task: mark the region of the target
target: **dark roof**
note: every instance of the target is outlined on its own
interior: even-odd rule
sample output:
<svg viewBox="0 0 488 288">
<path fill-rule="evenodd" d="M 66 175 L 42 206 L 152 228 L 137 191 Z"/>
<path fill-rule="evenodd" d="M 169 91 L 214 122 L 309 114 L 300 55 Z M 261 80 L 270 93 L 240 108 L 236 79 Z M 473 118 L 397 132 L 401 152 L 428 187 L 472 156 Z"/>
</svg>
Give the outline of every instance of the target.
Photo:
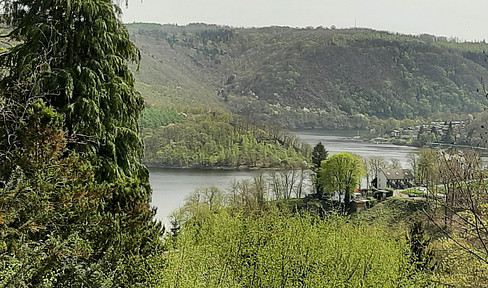
<svg viewBox="0 0 488 288">
<path fill-rule="evenodd" d="M 385 190 L 378 190 L 373 192 L 374 197 L 379 197 L 376 195 L 381 194 L 385 194 L 386 198 L 387 197 L 393 196 L 393 191 Z"/>
<path fill-rule="evenodd" d="M 412 172 L 408 169 L 381 169 L 385 176 L 388 180 L 410 180 L 414 179 Z"/>
</svg>

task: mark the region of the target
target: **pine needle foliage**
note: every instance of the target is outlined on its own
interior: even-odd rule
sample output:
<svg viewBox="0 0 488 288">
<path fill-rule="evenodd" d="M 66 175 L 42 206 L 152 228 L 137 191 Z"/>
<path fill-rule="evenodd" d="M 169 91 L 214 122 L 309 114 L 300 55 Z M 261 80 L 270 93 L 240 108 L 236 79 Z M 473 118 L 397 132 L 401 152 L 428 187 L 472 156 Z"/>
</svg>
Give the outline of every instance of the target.
<svg viewBox="0 0 488 288">
<path fill-rule="evenodd" d="M 80 0 L 30 1 L 20 0 L 18 1 L 2 1 L 6 11 L 4 21 L 13 28 L 8 36 L 19 44 L 0 55 L 0 63 L 6 70 L 6 75 L 0 82 L 0 87 L 5 98 L 22 103 L 26 103 L 35 98 L 42 98 L 59 113 L 63 114 L 63 130 L 67 133 L 68 146 L 71 150 L 87 154 L 95 168 L 96 181 L 108 181 L 120 187 L 113 197 L 115 212 L 131 213 L 135 206 L 147 205 L 150 200 L 150 192 L 147 169 L 141 164 L 142 151 L 142 142 L 138 135 L 138 117 L 143 108 L 142 96 L 134 89 L 134 78 L 127 65 L 127 61 L 137 61 L 140 53 L 130 39 L 127 32 L 118 17 L 121 10 L 109 0 Z M 135 186 L 136 190 L 129 193 L 124 188 L 128 182 Z"/>
<path fill-rule="evenodd" d="M 58 0 L 32 1 L 20 0 L 18 1 L 1 1 L 6 8 L 5 21 L 12 29 L 8 36 L 19 44 L 3 53 L 0 58 L 0 63 L 7 71 L 7 75 L 0 83 L 3 93 L 21 102 L 25 102 L 31 98 L 42 97 L 64 117 L 64 127 L 75 149 L 82 152 L 91 151 L 97 155 L 101 168 L 97 176 L 102 180 L 113 180 L 122 175 L 129 176 L 142 173 L 139 162 L 142 152 L 142 146 L 138 135 L 137 121 L 143 108 L 143 99 L 134 88 L 134 78 L 127 65 L 127 61 L 139 61 L 139 51 L 129 39 L 128 33 L 118 18 L 120 10 L 109 0 Z M 20 83 L 25 87 L 25 91 L 17 91 Z"/>
<path fill-rule="evenodd" d="M 147 169 L 141 164 L 142 142 L 139 137 L 138 119 L 144 105 L 141 95 L 134 89 L 134 78 L 128 67 L 128 62 L 139 61 L 139 53 L 120 20 L 120 8 L 110 0 L 0 0 L 0 5 L 4 13 L 0 19 L 7 28 L 7 36 L 14 45 L 0 53 L 0 113 L 3 117 L 0 121 L 0 191 L 4 196 L 0 206 L 0 232 L 9 237 L 17 233 L 23 237 L 20 242 L 7 239 L 0 248 L 0 257 L 21 262 L 2 261 L 0 264 L 15 274 L 9 276 L 1 273 L 0 282 L 7 287 L 148 287 L 152 269 L 148 259 L 158 251 L 161 226 L 152 220 L 155 212 L 150 206 L 151 193 Z M 69 200 L 65 204 L 61 194 L 91 203 L 80 208 Z M 51 254 L 51 242 L 70 251 Z M 23 224 L 37 222 L 33 232 L 22 232 Z M 60 200 L 68 208 L 47 210 L 42 209 L 60 206 Z M 22 261 L 31 257 L 21 251 L 32 254 L 33 263 Z M 25 209 L 25 201 L 31 202 L 33 209 Z M 70 155 L 76 155 L 75 164 L 69 163 Z M 22 249 L 9 249 L 16 242 Z M 16 279 L 14 284 L 7 279 Z"/>
</svg>

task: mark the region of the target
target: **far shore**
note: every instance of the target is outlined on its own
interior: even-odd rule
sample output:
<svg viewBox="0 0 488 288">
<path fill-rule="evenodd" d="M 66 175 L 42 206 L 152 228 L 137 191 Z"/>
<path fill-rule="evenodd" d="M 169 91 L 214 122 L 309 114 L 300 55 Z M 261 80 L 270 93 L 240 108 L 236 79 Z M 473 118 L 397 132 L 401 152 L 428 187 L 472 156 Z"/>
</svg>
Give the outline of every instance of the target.
<svg viewBox="0 0 488 288">
<path fill-rule="evenodd" d="M 250 167 L 246 165 L 241 165 L 237 167 L 235 166 L 204 166 L 200 165 L 190 166 L 177 166 L 159 165 L 151 163 L 143 163 L 149 168 L 174 169 L 189 170 L 214 170 L 237 171 L 282 171 L 287 169 L 283 166 L 269 167 Z M 293 169 L 299 169 L 297 166 Z"/>
</svg>

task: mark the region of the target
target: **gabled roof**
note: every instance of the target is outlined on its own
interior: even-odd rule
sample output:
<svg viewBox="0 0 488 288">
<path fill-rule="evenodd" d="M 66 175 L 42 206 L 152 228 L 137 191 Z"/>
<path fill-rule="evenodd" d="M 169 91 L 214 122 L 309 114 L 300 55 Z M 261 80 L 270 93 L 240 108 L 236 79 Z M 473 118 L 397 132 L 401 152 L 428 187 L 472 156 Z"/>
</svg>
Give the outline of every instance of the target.
<svg viewBox="0 0 488 288">
<path fill-rule="evenodd" d="M 381 169 L 381 172 L 385 175 L 386 179 L 391 180 L 410 180 L 414 179 L 414 177 L 412 173 L 409 169 Z"/>
</svg>

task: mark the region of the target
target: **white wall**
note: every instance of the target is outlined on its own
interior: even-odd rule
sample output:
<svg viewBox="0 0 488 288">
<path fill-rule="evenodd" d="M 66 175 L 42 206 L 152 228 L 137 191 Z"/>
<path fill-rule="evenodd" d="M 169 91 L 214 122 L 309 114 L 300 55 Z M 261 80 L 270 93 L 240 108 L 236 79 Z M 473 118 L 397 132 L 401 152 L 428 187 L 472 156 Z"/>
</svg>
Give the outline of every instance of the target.
<svg viewBox="0 0 488 288">
<path fill-rule="evenodd" d="M 378 175 L 378 189 L 383 189 L 387 188 L 387 181 L 386 177 L 383 172 L 380 171 Z"/>
</svg>

